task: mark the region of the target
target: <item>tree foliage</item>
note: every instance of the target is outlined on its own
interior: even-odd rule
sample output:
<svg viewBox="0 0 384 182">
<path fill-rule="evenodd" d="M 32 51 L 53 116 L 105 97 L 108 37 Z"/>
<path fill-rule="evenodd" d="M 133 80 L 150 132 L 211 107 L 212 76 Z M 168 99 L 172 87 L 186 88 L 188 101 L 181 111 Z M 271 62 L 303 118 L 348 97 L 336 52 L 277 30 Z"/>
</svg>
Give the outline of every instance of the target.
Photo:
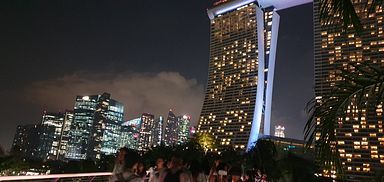
<svg viewBox="0 0 384 182">
<path fill-rule="evenodd" d="M 352 0 L 319 0 L 320 5 L 319 8 L 320 16 L 320 20 L 324 21 L 325 23 L 340 22 L 345 29 L 352 24 L 357 33 L 361 33 L 363 28 L 361 23 L 360 18 L 356 11 Z M 374 12 L 378 8 L 382 8 L 384 0 L 368 0 L 363 2 L 362 8 L 363 7 L 370 13 Z"/>
<path fill-rule="evenodd" d="M 349 69 L 353 69 L 355 71 L 345 70 L 339 70 L 338 76 L 340 79 L 336 84 L 333 90 L 319 99 L 314 98 L 309 102 L 307 107 L 309 115 L 305 128 L 305 138 L 308 142 L 308 147 L 314 143 L 315 143 L 316 149 L 316 156 L 319 160 L 325 169 L 330 169 L 335 166 L 340 175 L 343 173 L 341 164 L 336 146 L 336 133 L 337 129 L 343 127 L 343 123 L 349 115 L 346 111 L 348 107 L 354 106 L 360 110 L 358 118 L 358 122 L 361 120 L 361 108 L 371 108 L 382 107 L 383 103 L 384 89 L 384 69 L 377 66 L 366 63 L 359 64 L 349 63 Z"/>
</svg>

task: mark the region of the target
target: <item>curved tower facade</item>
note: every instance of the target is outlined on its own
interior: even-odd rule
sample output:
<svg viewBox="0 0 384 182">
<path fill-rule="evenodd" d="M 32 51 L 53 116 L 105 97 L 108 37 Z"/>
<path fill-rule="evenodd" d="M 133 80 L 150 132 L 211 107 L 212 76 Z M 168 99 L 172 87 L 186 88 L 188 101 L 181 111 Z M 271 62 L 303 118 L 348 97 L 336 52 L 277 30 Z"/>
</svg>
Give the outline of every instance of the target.
<svg viewBox="0 0 384 182">
<path fill-rule="evenodd" d="M 257 139 L 260 134 L 270 135 L 270 117 L 275 56 L 279 21 L 279 16 L 276 12 L 273 6 L 265 8 L 261 7 L 256 1 L 229 1 L 227 2 L 218 2 L 213 8 L 208 10 L 208 15 L 211 21 L 210 50 L 210 60 L 209 65 L 208 82 L 204 102 L 197 129 L 201 133 L 207 132 L 212 134 L 219 143 L 219 149 L 229 145 L 238 148 L 250 148 Z"/>
</svg>

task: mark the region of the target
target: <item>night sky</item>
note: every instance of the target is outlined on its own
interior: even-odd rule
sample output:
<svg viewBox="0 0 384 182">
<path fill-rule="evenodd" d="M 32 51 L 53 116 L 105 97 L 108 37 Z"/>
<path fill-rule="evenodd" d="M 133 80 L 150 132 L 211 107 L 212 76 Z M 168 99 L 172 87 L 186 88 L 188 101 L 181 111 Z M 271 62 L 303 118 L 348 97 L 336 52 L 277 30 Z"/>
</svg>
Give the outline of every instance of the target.
<svg viewBox="0 0 384 182">
<path fill-rule="evenodd" d="M 200 113 L 207 77 L 209 54 L 209 19 L 206 14 L 206 10 L 213 2 L 206 0 L 171 0 L 163 1 L 145 0 L 135 1 L 127 0 L 101 1 L 97 0 L 87 1 L 39 1 L 1 0 L 0 5 L 0 78 L 1 84 L 0 91 L 2 102 L 0 106 L 1 121 L 0 134 L 0 145 L 6 149 L 10 148 L 17 124 L 39 123 L 44 110 L 55 112 L 73 109 L 75 95 L 100 94 L 108 91 L 114 99 L 124 103 L 126 119 L 136 118 L 144 111 L 165 116 L 170 108 L 177 114 L 190 114 L 195 124 Z M 304 110 L 306 104 L 313 96 L 313 49 L 312 3 L 280 11 L 281 19 L 275 76 L 272 112 L 272 123 L 286 125 L 286 136 L 299 139 L 303 139 L 303 127 L 306 116 Z"/>
</svg>

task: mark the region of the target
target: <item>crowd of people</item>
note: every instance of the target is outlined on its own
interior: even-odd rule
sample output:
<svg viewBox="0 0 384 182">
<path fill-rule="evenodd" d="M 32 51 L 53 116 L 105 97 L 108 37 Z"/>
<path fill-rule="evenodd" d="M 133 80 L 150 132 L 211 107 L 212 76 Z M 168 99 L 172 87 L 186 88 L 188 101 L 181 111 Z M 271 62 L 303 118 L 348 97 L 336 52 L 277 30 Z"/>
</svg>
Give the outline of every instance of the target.
<svg viewBox="0 0 384 182">
<path fill-rule="evenodd" d="M 115 162 L 113 173 L 109 180 L 111 182 L 251 182 L 266 182 L 268 177 L 259 170 L 253 170 L 245 172 L 241 167 L 236 166 L 232 166 L 223 162 L 219 159 L 215 159 L 211 165 L 207 157 L 204 161 L 193 161 L 185 162 L 181 157 L 176 154 L 172 155 L 172 157 L 168 159 L 162 157 L 158 157 L 155 164 L 152 166 L 145 166 L 141 160 L 141 156 L 135 151 L 123 147 L 119 152 Z"/>
</svg>

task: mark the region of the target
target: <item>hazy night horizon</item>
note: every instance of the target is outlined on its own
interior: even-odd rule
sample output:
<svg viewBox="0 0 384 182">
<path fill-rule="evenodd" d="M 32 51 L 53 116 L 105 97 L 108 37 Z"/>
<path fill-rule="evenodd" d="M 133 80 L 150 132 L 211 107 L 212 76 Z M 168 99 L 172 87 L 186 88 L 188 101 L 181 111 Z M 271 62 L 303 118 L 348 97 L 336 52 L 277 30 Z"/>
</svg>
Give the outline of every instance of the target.
<svg viewBox="0 0 384 182">
<path fill-rule="evenodd" d="M 101 1 L 73 2 L 45 2 L 39 1 L 24 3 L 17 1 L 0 1 L 0 19 L 3 23 L 3 27 L 0 31 L 0 59 L 2 63 L 0 80 L 3 84 L 0 89 L 0 93 L 6 104 L 2 104 L 1 111 L 3 118 L 0 139 L 0 146 L 7 150 L 10 149 L 17 125 L 40 123 L 43 111 L 56 112 L 73 109 L 76 95 L 95 95 L 107 92 L 115 99 L 123 103 L 125 108 L 125 120 L 132 119 L 146 112 L 166 117 L 169 109 L 173 109 L 177 114 L 190 114 L 193 125 L 197 123 L 201 110 L 208 75 L 210 24 L 206 11 L 214 1 L 178 1 L 174 0 L 165 2 L 141 1 L 125 1 L 121 0 L 112 2 Z M 305 105 L 313 96 L 313 34 L 312 3 L 279 11 L 281 16 L 273 94 L 271 133 L 274 125 L 280 124 L 286 126 L 286 137 L 299 139 L 303 139 L 303 128 L 306 121 Z"/>
</svg>

